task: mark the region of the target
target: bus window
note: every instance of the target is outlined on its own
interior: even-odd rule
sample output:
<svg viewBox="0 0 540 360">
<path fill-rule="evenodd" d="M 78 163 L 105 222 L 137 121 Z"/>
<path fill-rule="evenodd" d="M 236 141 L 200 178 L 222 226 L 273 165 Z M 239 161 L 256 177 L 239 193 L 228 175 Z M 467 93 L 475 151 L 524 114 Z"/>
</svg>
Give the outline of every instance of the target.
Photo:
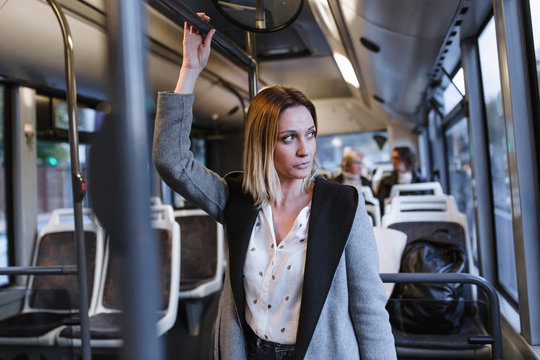
<svg viewBox="0 0 540 360">
<path fill-rule="evenodd" d="M 87 132 L 96 132 L 100 128 L 103 117 L 93 109 L 80 106 L 78 106 L 77 111 L 78 131 Z M 68 130 L 69 122 L 67 101 L 57 99 L 53 99 L 54 115 L 54 126 L 58 129 Z"/>
<path fill-rule="evenodd" d="M 73 202 L 71 172 L 70 149 L 67 131 L 69 118 L 67 103 L 63 100 L 42 95 L 37 95 L 39 102 L 37 114 L 38 130 L 37 153 L 38 206 L 38 232 L 47 223 L 50 213 L 55 209 L 73 207 Z M 79 137 L 79 159 L 81 170 L 87 183 L 87 192 L 90 191 L 87 174 L 87 159 L 89 155 L 90 147 L 89 142 L 93 132 L 98 131 L 103 121 L 105 113 L 83 105 L 79 104 L 77 108 L 77 114 Z M 88 207 L 88 192 L 83 201 L 83 207 Z M 51 103 L 52 105 L 52 122 L 49 118 Z"/>
<path fill-rule="evenodd" d="M 452 83 L 447 86 L 443 93 L 444 103 L 444 113 L 447 114 L 461 101 L 465 93 L 465 86 L 464 81 L 463 70 L 461 67 L 456 73 L 452 79 Z"/>
<path fill-rule="evenodd" d="M 389 150 L 386 131 L 376 131 L 372 132 L 367 132 L 348 134 L 317 136 L 317 152 L 316 157 L 319 167 L 328 171 L 334 175 L 339 171 L 344 150 L 350 148 L 359 151 L 364 155 L 363 159 L 364 169 L 366 172 L 375 168 L 377 164 L 386 163 L 390 163 L 390 152 Z"/>
<path fill-rule="evenodd" d="M 473 199 L 470 147 L 467 119 L 462 116 L 459 120 L 446 129 L 445 136 L 449 184 L 450 194 L 454 196 L 459 210 L 464 213 L 467 217 L 471 241 L 473 248 L 473 256 L 476 262 L 477 258 L 476 233 L 474 210 L 474 202 L 470 200 Z"/>
<path fill-rule="evenodd" d="M 482 79 L 488 135 L 493 208 L 494 208 L 495 239 L 497 263 L 497 273 L 499 285 L 517 302 L 517 280 L 513 236 L 511 202 L 509 182 L 508 161 L 507 151 L 512 150 L 507 148 L 501 93 L 500 73 L 499 68 L 496 37 L 494 20 L 492 18 L 480 35 L 478 41 Z"/>
<path fill-rule="evenodd" d="M 540 1 L 530 1 L 529 4 L 531 12 L 531 18 L 532 26 L 534 41 L 534 45 L 536 57 L 536 61 L 538 77 L 539 87 L 540 88 Z"/>
<path fill-rule="evenodd" d="M 5 165 L 4 142 L 4 87 L 0 84 L 0 267 L 4 267 L 8 266 L 8 243 L 6 213 L 6 172 Z M 9 280 L 7 276 L 0 276 L 0 286 L 7 284 Z"/>
<path fill-rule="evenodd" d="M 54 209 L 63 208 L 68 208 L 73 206 L 73 202 L 69 143 L 57 141 L 41 140 L 38 139 L 37 146 L 37 159 L 38 199 L 38 232 L 47 222 L 50 214 Z M 79 144 L 79 158 L 82 172 L 86 179 L 86 160 L 91 146 L 84 144 Z M 83 207 L 88 207 L 88 194 L 83 201 Z"/>
</svg>

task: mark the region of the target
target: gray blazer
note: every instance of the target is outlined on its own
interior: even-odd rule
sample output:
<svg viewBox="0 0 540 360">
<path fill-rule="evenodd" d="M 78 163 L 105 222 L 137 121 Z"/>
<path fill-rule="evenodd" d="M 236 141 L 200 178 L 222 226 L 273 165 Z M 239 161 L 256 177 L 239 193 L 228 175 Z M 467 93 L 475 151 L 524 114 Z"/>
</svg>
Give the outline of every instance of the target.
<svg viewBox="0 0 540 360">
<path fill-rule="evenodd" d="M 308 244 L 298 331 L 295 350 L 297 359 L 374 359 L 387 360 L 396 359 L 394 342 L 385 306 L 386 296 L 383 285 L 378 275 L 378 257 L 372 229 L 360 195 L 355 188 L 318 179 L 315 184 L 309 221 Z M 240 190 L 241 174 L 222 178 L 195 161 L 191 152 L 189 137 L 192 121 L 193 95 L 181 95 L 169 93 L 160 93 L 158 99 L 153 150 L 154 163 L 160 175 L 171 188 L 199 206 L 217 220 L 226 225 L 229 244 L 229 260 L 215 326 L 214 357 L 221 359 L 243 359 L 247 358 L 243 328 L 245 324 L 244 296 L 242 272 L 248 242 L 257 214 L 250 197 Z"/>
</svg>

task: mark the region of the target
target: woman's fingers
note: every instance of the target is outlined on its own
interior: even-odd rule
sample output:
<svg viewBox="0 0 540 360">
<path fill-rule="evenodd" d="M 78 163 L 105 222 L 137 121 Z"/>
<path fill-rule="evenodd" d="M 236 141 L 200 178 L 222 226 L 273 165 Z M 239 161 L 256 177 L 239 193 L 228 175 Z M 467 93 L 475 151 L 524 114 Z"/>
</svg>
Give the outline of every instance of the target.
<svg viewBox="0 0 540 360">
<path fill-rule="evenodd" d="M 207 34 L 204 40 L 203 46 L 206 48 L 210 48 L 212 39 L 216 31 L 215 29 L 211 29 Z"/>
<path fill-rule="evenodd" d="M 198 15 L 198 16 L 206 22 L 208 23 L 210 21 L 210 17 L 208 16 L 203 12 L 200 12 L 196 14 Z"/>
</svg>

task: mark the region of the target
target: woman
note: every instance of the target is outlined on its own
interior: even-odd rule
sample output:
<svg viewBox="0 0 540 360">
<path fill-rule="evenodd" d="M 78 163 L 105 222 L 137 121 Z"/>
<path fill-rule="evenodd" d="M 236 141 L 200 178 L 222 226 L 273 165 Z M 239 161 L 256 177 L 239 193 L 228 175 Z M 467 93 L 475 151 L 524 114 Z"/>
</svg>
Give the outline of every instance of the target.
<svg viewBox="0 0 540 360">
<path fill-rule="evenodd" d="M 334 181 L 341 183 L 360 187 L 363 186 L 367 186 L 371 188 L 372 184 L 370 180 L 363 176 L 362 177 L 363 165 L 362 163 L 363 155 L 361 152 L 351 149 L 347 149 L 349 150 L 344 151 L 342 159 L 342 170 L 340 174 L 334 178 Z"/>
<path fill-rule="evenodd" d="M 190 26 L 185 24 L 183 61 L 175 93 L 159 93 L 153 153 L 155 166 L 169 186 L 226 225 L 229 248 L 228 266 L 215 325 L 214 357 L 225 359 L 396 359 L 394 343 L 385 307 L 386 295 L 378 274 L 377 253 L 372 230 L 363 205 L 355 188 L 329 182 L 318 177 L 315 162 L 317 120 L 313 104 L 298 90 L 272 86 L 260 92 L 251 102 L 246 129 L 244 156 L 244 173 L 234 173 L 222 178 L 195 161 L 190 150 L 189 134 L 191 125 L 194 83 L 208 60 L 213 29 L 204 38 Z M 199 15 L 208 22 L 209 17 Z"/>
</svg>

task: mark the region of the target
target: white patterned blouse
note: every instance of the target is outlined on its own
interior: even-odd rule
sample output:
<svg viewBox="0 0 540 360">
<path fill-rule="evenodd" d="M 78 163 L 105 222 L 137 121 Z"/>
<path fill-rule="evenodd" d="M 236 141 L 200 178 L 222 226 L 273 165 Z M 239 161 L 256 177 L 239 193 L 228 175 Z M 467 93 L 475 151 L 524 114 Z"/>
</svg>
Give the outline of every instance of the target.
<svg viewBox="0 0 540 360">
<path fill-rule="evenodd" d="M 277 247 L 274 231 L 271 205 L 267 205 L 260 210 L 254 227 L 251 236 L 244 266 L 244 285 L 246 300 L 246 321 L 256 335 L 262 339 L 282 344 L 294 344 L 296 340 L 302 292 L 307 244 L 307 230 L 311 203 L 301 210 L 288 234 Z"/>
</svg>

